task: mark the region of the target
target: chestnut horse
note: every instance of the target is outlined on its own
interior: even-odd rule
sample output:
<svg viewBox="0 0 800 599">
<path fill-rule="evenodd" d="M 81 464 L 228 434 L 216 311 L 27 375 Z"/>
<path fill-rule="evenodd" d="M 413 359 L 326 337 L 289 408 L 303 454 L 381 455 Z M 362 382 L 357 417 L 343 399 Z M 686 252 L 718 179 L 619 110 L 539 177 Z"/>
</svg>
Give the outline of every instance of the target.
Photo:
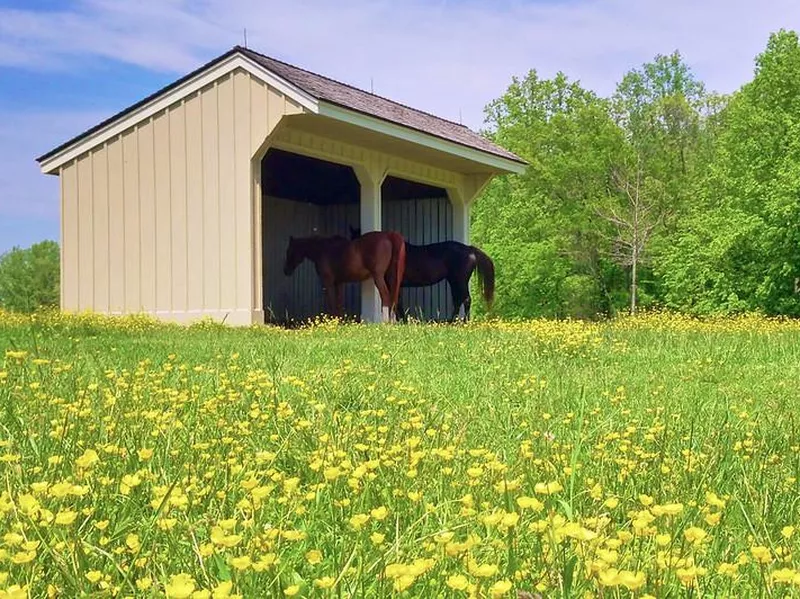
<svg viewBox="0 0 800 599">
<path fill-rule="evenodd" d="M 288 277 L 306 258 L 314 263 L 318 275 L 321 281 L 329 315 L 343 316 L 344 283 L 364 281 L 371 277 L 374 281 L 380 295 L 382 308 L 387 311 L 385 319 L 394 320 L 395 310 L 399 299 L 400 285 L 404 275 L 406 260 L 405 240 L 399 233 L 378 231 L 365 234 L 352 241 L 341 236 L 323 237 L 319 236 L 300 238 L 290 237 L 283 271 Z"/>
<path fill-rule="evenodd" d="M 406 242 L 406 267 L 401 287 L 421 287 L 434 285 L 446 279 L 449 284 L 454 307 L 450 322 L 457 318 L 461 306 L 464 306 L 465 320 L 469 320 L 471 304 L 469 284 L 473 271 L 477 268 L 485 302 L 490 308 L 494 299 L 495 277 L 494 264 L 488 255 L 478 248 L 455 241 L 446 241 L 427 245 L 416 245 Z M 351 239 L 359 239 L 360 230 L 350 227 Z M 398 300 L 397 305 L 398 312 L 403 315 L 402 308 Z"/>
</svg>

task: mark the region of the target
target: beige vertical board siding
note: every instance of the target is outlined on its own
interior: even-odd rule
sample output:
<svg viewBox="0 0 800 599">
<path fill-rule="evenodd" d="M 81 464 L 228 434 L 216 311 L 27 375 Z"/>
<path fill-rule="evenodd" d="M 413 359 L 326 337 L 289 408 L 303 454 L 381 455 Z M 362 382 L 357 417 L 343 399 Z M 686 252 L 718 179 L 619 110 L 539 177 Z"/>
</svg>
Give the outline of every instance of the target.
<svg viewBox="0 0 800 599">
<path fill-rule="evenodd" d="M 237 307 L 236 296 L 237 255 L 236 248 L 236 198 L 234 184 L 236 170 L 235 165 L 236 160 L 234 138 L 234 89 L 232 76 L 228 76 L 218 82 L 217 95 L 219 135 L 218 141 L 220 216 L 220 233 L 221 307 L 228 308 Z"/>
<path fill-rule="evenodd" d="M 135 126 L 61 168 L 61 245 L 62 307 L 66 310 L 88 309 L 114 313 L 146 311 L 167 318 L 185 321 L 207 314 L 216 318 L 228 317 L 229 322 L 248 323 L 260 313 L 261 276 L 259 246 L 263 241 L 253 184 L 252 160 L 284 114 L 302 112 L 302 108 L 243 71 L 237 71 Z"/>
<path fill-rule="evenodd" d="M 91 154 L 92 158 L 91 168 L 93 181 L 92 186 L 93 196 L 91 221 L 92 221 L 94 258 L 93 269 L 93 304 L 90 308 L 96 311 L 107 312 L 109 308 L 110 282 L 109 261 L 110 248 L 109 227 L 108 160 L 107 150 L 104 146 Z"/>
<path fill-rule="evenodd" d="M 113 313 L 121 313 L 125 311 L 125 269 L 124 236 L 125 220 L 124 208 L 123 159 L 122 144 L 119 137 L 107 144 L 109 209 L 109 276 L 110 284 L 109 311 Z"/>
<path fill-rule="evenodd" d="M 254 257 L 252 240 L 254 223 L 250 189 L 251 158 L 250 147 L 251 132 L 250 91 L 249 75 L 243 71 L 237 71 L 233 73 L 234 117 L 234 178 L 230 186 L 235 198 L 236 231 L 235 236 L 236 260 L 236 306 L 252 306 L 254 299 L 253 287 L 255 283 L 252 266 Z"/>
<path fill-rule="evenodd" d="M 141 262 L 140 227 L 139 166 L 138 139 L 136 130 L 132 129 L 124 133 L 122 137 L 124 202 L 123 208 L 124 216 L 124 252 L 125 274 L 124 282 L 125 296 L 125 312 L 137 312 L 141 310 Z"/>
<path fill-rule="evenodd" d="M 171 230 L 171 181 L 170 158 L 170 119 L 167 112 L 162 112 L 154 116 L 152 123 L 154 134 L 155 202 L 156 233 L 155 238 L 156 274 L 156 310 L 162 312 L 172 312 L 172 256 L 173 252 Z"/>
<path fill-rule="evenodd" d="M 283 95 L 271 88 L 267 88 L 267 130 L 272 131 L 276 128 L 279 122 L 286 112 L 286 103 Z"/>
<path fill-rule="evenodd" d="M 187 234 L 187 269 L 188 311 L 201 312 L 205 307 L 203 294 L 205 270 L 203 260 L 203 249 L 204 245 L 203 228 L 205 207 L 203 200 L 204 191 L 203 186 L 202 125 L 201 100 L 198 94 L 185 100 L 184 107 L 186 122 L 186 135 L 185 139 L 187 195 L 186 224 Z"/>
<path fill-rule="evenodd" d="M 251 204 L 253 212 L 253 226 L 251 230 L 251 238 L 253 262 L 252 267 L 253 289 L 253 306 L 263 316 L 264 304 L 265 270 L 263 258 L 265 238 L 262 213 L 264 204 L 263 199 L 261 176 L 261 161 L 263 157 L 261 153 L 267 137 L 258 132 L 268 132 L 268 113 L 269 91 L 265 84 L 251 77 L 250 81 L 250 120 L 251 124 L 250 149 L 250 154 L 253 158 L 251 164 Z"/>
<path fill-rule="evenodd" d="M 79 207 L 78 170 L 77 162 L 73 161 L 61 169 L 62 207 L 62 248 L 63 258 L 62 281 L 63 288 L 62 293 L 63 310 L 76 311 L 80 309 L 79 302 Z"/>
<path fill-rule="evenodd" d="M 155 249 L 156 243 L 155 171 L 154 144 L 154 125 L 151 121 L 138 129 L 139 167 L 139 188 L 140 208 L 139 212 L 140 224 L 140 299 L 141 309 L 151 313 L 156 310 L 156 284 L 157 270 Z"/>
<path fill-rule="evenodd" d="M 93 180 L 91 166 L 91 154 L 86 154 L 77 159 L 78 215 L 78 271 L 79 275 L 78 286 L 78 305 L 81 310 L 92 308 L 94 303 L 94 280 L 93 273 L 94 269 L 93 258 L 93 221 L 92 217 L 93 203 Z"/>
<path fill-rule="evenodd" d="M 204 305 L 206 309 L 220 309 L 220 263 L 220 210 L 219 161 L 219 139 L 217 88 L 213 85 L 204 90 L 200 98 L 202 114 L 202 168 L 203 244 L 201 253 L 204 276 L 204 287 L 203 291 Z"/>
<path fill-rule="evenodd" d="M 180 313 L 187 311 L 187 273 L 188 269 L 187 258 L 187 199 L 186 186 L 187 182 L 186 159 L 186 127 L 184 106 L 180 104 L 169 111 L 170 149 L 170 171 L 171 235 L 172 261 L 171 267 L 172 277 L 172 311 Z"/>
</svg>

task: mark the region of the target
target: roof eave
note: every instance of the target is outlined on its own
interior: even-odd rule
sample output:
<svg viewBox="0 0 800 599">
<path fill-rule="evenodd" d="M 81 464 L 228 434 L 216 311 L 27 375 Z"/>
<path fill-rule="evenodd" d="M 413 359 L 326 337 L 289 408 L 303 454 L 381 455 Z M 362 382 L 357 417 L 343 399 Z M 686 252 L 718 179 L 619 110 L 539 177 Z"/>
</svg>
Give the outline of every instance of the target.
<svg viewBox="0 0 800 599">
<path fill-rule="evenodd" d="M 253 59 L 243 48 L 237 46 L 178 80 L 145 98 L 41 156 L 37 160 L 44 174 L 57 174 L 60 167 L 80 155 L 103 143 L 128 128 L 157 113 L 237 67 L 241 67 L 284 92 L 311 112 L 449 154 L 461 157 L 487 167 L 494 172 L 522 174 L 528 164 L 520 158 L 516 160 L 370 115 L 316 97 L 274 73 Z"/>
<path fill-rule="evenodd" d="M 246 54 L 237 46 L 184 77 L 154 93 L 50 151 L 36 159 L 43 173 L 48 174 L 57 174 L 59 167 L 139 122 L 167 108 L 174 103 L 202 88 L 225 74 L 238 68 L 242 68 L 283 92 L 310 112 L 317 112 L 317 99 L 298 87 L 269 71 Z"/>
<path fill-rule="evenodd" d="M 358 126 L 368 130 L 386 135 L 469 160 L 490 168 L 499 174 L 504 173 L 522 174 L 528 165 L 522 160 L 514 160 L 483 150 L 469 146 L 403 125 L 398 124 L 329 102 L 320 100 L 318 107 L 318 115 Z"/>
</svg>

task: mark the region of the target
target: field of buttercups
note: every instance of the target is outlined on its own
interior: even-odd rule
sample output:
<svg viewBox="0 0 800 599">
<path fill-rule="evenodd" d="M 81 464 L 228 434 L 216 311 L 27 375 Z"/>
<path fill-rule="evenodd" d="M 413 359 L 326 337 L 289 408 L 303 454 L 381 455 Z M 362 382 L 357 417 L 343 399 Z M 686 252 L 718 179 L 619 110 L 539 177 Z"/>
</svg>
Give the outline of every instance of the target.
<svg viewBox="0 0 800 599">
<path fill-rule="evenodd" d="M 540 321 L 476 323 L 458 326 L 318 324 L 297 330 L 257 327 L 236 330 L 204 322 L 184 329 L 137 317 L 110 319 L 89 315 L 0 315 L 0 597 L 169 597 L 174 599 L 244 597 L 800 597 L 800 408 L 800 323 L 755 317 L 699 321 L 671 315 L 653 315 L 601 323 Z"/>
</svg>

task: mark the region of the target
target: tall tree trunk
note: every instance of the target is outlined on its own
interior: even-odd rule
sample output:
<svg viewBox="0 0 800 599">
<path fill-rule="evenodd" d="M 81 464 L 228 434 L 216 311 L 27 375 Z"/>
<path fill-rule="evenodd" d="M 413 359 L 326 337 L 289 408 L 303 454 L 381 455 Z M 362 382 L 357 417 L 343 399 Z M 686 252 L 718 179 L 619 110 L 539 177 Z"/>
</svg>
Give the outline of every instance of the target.
<svg viewBox="0 0 800 599">
<path fill-rule="evenodd" d="M 634 254 L 632 262 L 631 271 L 631 301 L 630 310 L 631 314 L 635 314 L 637 307 L 637 268 L 638 256 L 635 254 L 637 253 L 634 249 Z"/>
</svg>

